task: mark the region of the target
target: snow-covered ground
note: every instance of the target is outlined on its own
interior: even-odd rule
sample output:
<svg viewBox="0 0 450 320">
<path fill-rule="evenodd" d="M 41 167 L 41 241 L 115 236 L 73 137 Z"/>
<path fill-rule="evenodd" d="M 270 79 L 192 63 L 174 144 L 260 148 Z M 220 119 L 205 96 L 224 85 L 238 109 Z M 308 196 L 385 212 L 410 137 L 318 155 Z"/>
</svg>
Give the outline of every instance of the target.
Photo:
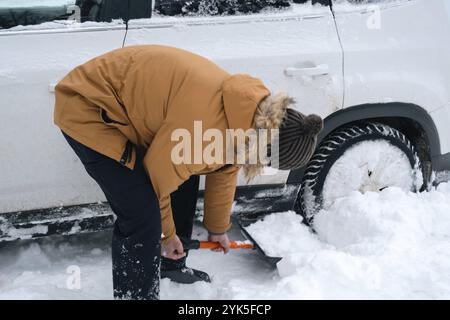
<svg viewBox="0 0 450 320">
<path fill-rule="evenodd" d="M 380 193 L 369 192 L 365 194 L 355 193 L 339 200 L 327 210 L 320 212 L 316 219 L 316 235 L 300 224 L 300 217 L 291 212 L 272 214 L 248 229 L 270 255 L 284 255 L 276 270 L 267 267 L 255 251 L 235 251 L 227 255 L 208 251 L 191 252 L 190 265 L 209 272 L 213 280 L 211 284 L 177 285 L 163 279 L 161 285 L 161 298 L 166 299 L 257 299 L 389 298 L 401 298 L 450 299 L 450 183 L 443 183 L 437 189 L 421 194 L 407 193 L 397 188 L 386 189 Z M 37 241 L 26 241 L 3 244 L 0 250 L 0 299 L 110 299 L 112 290 L 110 252 L 110 233 L 106 231 L 96 234 L 49 238 Z M 67 282 L 74 269 L 70 266 L 77 266 L 81 272 L 81 289 L 68 289 Z M 242 239 L 238 230 L 232 229 L 231 238 Z M 200 238 L 205 236 L 204 231 L 197 227 L 196 236 Z"/>
</svg>

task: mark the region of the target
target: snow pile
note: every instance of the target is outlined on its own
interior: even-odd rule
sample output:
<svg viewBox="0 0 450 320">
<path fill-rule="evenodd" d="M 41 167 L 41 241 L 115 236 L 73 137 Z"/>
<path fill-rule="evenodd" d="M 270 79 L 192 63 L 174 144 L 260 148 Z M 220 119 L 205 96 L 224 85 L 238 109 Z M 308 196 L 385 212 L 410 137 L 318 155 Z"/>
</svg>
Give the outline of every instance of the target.
<svg viewBox="0 0 450 320">
<path fill-rule="evenodd" d="M 307 228 L 299 223 L 301 219 L 292 213 L 279 213 L 247 229 L 270 255 L 285 257 L 277 266 L 281 278 L 274 286 L 274 295 L 282 295 L 287 298 L 450 298 L 450 217 L 450 184 L 442 184 L 435 190 L 422 194 L 407 193 L 398 188 L 389 188 L 380 193 L 370 192 L 363 194 L 355 192 L 345 198 L 341 198 L 328 209 L 320 212 L 315 219 L 315 228 L 317 235 L 310 233 Z"/>
<path fill-rule="evenodd" d="M 7 243 L 1 248 L 0 273 L 0 299 L 109 299 L 112 291 L 110 250 L 109 249 L 110 237 L 101 233 L 68 237 L 52 237 L 39 242 L 31 241 Z M 81 290 L 69 287 L 70 277 L 74 275 L 73 269 L 79 268 L 81 277 Z"/>
<path fill-rule="evenodd" d="M 270 214 L 262 220 L 245 228 L 269 257 L 285 257 L 291 254 L 299 252 L 313 252 L 322 248 L 322 243 L 311 233 L 310 229 L 303 225 L 301 216 L 292 211 Z"/>
</svg>

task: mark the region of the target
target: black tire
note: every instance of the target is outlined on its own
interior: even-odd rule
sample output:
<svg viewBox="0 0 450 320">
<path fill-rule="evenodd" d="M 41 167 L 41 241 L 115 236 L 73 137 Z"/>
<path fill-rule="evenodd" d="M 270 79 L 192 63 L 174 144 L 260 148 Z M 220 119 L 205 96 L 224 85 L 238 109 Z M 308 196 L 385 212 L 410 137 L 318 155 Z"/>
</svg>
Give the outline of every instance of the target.
<svg viewBox="0 0 450 320">
<path fill-rule="evenodd" d="M 352 146 L 363 141 L 386 140 L 403 151 L 408 158 L 415 175 L 421 174 L 419 157 L 411 141 L 402 133 L 396 129 L 384 124 L 378 123 L 364 123 L 345 127 L 337 130 L 331 134 L 321 142 L 312 158 L 307 165 L 299 193 L 295 205 L 295 211 L 303 216 L 305 224 L 311 225 L 315 214 L 322 208 L 322 189 L 329 171 L 335 162 Z M 412 186 L 412 191 L 417 192 L 420 187 Z"/>
</svg>

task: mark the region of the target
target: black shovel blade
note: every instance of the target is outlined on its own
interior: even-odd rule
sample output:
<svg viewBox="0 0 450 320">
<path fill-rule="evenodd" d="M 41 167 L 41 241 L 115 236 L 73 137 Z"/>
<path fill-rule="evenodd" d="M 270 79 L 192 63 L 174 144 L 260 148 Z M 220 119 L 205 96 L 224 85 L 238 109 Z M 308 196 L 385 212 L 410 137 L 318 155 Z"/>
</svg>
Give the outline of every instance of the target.
<svg viewBox="0 0 450 320">
<path fill-rule="evenodd" d="M 265 252 L 247 231 L 247 230 L 244 228 L 250 224 L 245 225 L 238 220 L 238 224 L 241 230 L 241 231 L 247 240 L 251 241 L 254 245 L 258 254 L 260 254 L 266 263 L 268 263 L 271 267 L 276 268 L 277 263 L 282 260 L 282 257 L 276 257 L 268 256 Z"/>
</svg>

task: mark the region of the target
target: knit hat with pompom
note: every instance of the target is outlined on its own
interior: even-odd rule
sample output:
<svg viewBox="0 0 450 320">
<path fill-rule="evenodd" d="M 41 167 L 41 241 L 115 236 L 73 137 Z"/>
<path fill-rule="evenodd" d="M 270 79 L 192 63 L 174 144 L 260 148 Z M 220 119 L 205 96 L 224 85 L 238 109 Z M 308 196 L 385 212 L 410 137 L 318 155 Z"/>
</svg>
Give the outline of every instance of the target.
<svg viewBox="0 0 450 320">
<path fill-rule="evenodd" d="M 279 155 L 278 168 L 282 170 L 290 170 L 302 167 L 306 165 L 312 156 L 315 150 L 317 141 L 317 136 L 323 128 L 323 121 L 320 116 L 312 114 L 307 116 L 291 108 L 286 108 L 284 117 L 279 130 Z"/>
</svg>

